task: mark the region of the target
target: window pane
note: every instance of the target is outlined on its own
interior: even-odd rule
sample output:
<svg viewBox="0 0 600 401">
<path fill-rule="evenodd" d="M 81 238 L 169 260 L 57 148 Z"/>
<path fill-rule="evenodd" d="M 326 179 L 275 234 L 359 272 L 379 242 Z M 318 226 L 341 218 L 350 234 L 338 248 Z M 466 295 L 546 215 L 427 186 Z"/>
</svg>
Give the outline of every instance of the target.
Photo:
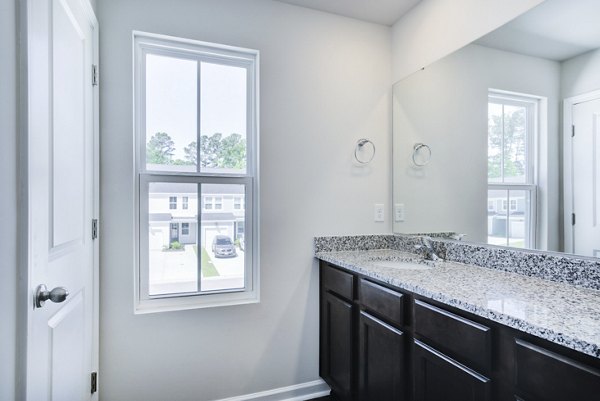
<svg viewBox="0 0 600 401">
<path fill-rule="evenodd" d="M 488 190 L 488 244 L 507 246 L 507 213 L 508 191 L 504 190 Z"/>
<path fill-rule="evenodd" d="M 197 184 L 157 182 L 149 184 L 148 215 L 149 225 L 148 245 L 149 253 L 149 295 L 156 295 L 193 292 L 198 291 L 197 202 Z M 170 199 L 173 194 L 188 197 L 189 209 L 180 209 L 174 210 L 170 208 Z"/>
<path fill-rule="evenodd" d="M 223 201 L 221 210 L 203 210 L 201 217 L 201 228 L 202 270 L 201 291 L 240 289 L 244 288 L 245 266 L 245 239 L 244 226 L 245 214 L 243 210 L 236 210 L 233 206 L 232 196 L 245 196 L 245 185 L 231 184 L 202 184 L 202 195 L 210 194 L 212 198 L 231 198 L 231 201 Z"/>
<path fill-rule="evenodd" d="M 197 61 L 149 54 L 146 57 L 146 164 L 147 170 L 193 172 L 197 170 L 196 164 L 197 154 L 196 150 L 197 134 Z"/>
<path fill-rule="evenodd" d="M 247 72 L 245 68 L 202 62 L 201 67 L 201 144 L 200 155 L 201 171 L 206 172 L 229 173 L 246 173 L 247 101 Z"/>
<path fill-rule="evenodd" d="M 503 126 L 503 111 L 501 104 L 489 103 L 488 106 L 488 182 L 502 182 L 502 148 Z"/>
<path fill-rule="evenodd" d="M 532 205 L 531 192 L 526 190 L 488 190 L 488 244 L 525 248 L 532 248 L 531 225 L 533 220 L 531 203 Z"/>
<path fill-rule="evenodd" d="M 508 243 L 510 247 L 526 248 L 530 248 L 530 232 L 531 212 L 529 191 L 511 190 L 509 194 L 510 201 Z"/>
<path fill-rule="evenodd" d="M 527 108 L 519 106 L 505 105 L 504 108 L 504 182 L 509 183 L 526 183 L 527 179 L 526 174 L 527 170 L 526 165 L 527 161 L 526 157 L 527 145 Z"/>
</svg>

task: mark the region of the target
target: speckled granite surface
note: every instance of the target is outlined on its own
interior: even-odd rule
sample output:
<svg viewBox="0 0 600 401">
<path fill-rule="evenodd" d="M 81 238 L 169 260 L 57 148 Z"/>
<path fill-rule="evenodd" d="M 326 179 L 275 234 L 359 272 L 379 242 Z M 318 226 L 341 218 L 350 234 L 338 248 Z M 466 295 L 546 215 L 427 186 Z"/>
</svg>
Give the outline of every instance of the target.
<svg viewBox="0 0 600 401">
<path fill-rule="evenodd" d="M 432 241 L 436 254 L 446 260 L 516 273 L 528 276 L 600 290 L 600 259 L 587 258 L 564 254 L 542 252 L 531 250 L 521 250 L 490 246 L 459 241 L 455 241 L 433 237 Z M 353 250 L 384 249 L 392 249 L 400 251 L 414 252 L 415 246 L 421 243 L 420 238 L 413 235 L 368 235 L 360 236 L 319 237 L 314 238 L 315 252 Z"/>
<path fill-rule="evenodd" d="M 595 357 L 600 358 L 600 291 L 551 281 L 516 273 L 453 262 L 427 262 L 415 254 L 389 249 L 382 249 L 333 251 L 321 249 L 314 255 L 320 259 L 454 307 Z M 389 260 L 402 260 L 428 264 L 430 268 L 405 270 L 377 264 Z"/>
</svg>

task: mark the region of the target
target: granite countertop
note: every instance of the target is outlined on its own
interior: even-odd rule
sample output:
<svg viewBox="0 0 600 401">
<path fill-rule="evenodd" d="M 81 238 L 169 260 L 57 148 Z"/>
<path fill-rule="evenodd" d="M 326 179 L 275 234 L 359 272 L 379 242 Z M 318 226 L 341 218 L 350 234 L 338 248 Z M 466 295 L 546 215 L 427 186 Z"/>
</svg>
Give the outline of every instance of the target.
<svg viewBox="0 0 600 401">
<path fill-rule="evenodd" d="M 377 250 L 321 251 L 314 253 L 317 258 L 397 287 L 533 335 L 600 359 L 600 291 L 505 271 L 454 262 L 429 262 L 415 254 L 389 249 L 375 249 Z M 404 260 L 433 265 L 431 269 L 409 270 L 382 266 L 377 263 L 390 260 Z"/>
</svg>

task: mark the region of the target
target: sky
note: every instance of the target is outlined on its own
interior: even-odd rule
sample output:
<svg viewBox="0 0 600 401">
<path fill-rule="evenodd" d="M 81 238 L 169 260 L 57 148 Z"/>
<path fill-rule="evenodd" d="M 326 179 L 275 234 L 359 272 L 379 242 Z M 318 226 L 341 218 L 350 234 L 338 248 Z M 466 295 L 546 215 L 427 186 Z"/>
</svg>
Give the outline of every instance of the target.
<svg viewBox="0 0 600 401">
<path fill-rule="evenodd" d="M 198 85 L 197 70 L 197 61 L 148 54 L 146 61 L 146 135 L 148 139 L 157 132 L 166 132 L 174 140 L 176 149 L 173 158 L 184 158 L 183 148 L 196 139 L 198 101 L 197 90 Z M 202 135 L 211 135 L 220 131 L 225 137 L 235 132 L 245 137 L 246 133 L 246 72 L 244 68 L 200 62 L 200 106 L 201 124 L 200 131 Z"/>
</svg>

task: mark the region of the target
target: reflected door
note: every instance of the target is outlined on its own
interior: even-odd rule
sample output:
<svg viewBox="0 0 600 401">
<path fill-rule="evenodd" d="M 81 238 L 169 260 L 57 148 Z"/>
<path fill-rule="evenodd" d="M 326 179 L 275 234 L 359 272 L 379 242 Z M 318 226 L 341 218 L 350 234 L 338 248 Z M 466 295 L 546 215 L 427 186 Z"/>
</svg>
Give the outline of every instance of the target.
<svg viewBox="0 0 600 401">
<path fill-rule="evenodd" d="M 27 179 L 27 233 L 29 304 L 27 311 L 27 334 L 25 399 L 39 401 L 73 401 L 90 400 L 95 397 L 91 390 L 91 374 L 97 361 L 94 334 L 98 324 L 95 319 L 94 264 L 94 240 L 92 236 L 92 221 L 95 206 L 94 143 L 94 90 L 92 75 L 96 21 L 89 5 L 79 0 L 27 0 L 28 110 Z M 42 305 L 41 300 L 47 297 L 36 290 L 43 284 L 55 295 Z M 61 288 L 68 290 L 68 296 L 61 292 Z"/>
<path fill-rule="evenodd" d="M 573 209 L 574 216 L 573 223 L 573 252 L 580 255 L 600 257 L 600 113 L 600 99 L 588 101 L 573 105 L 573 123 L 575 127 L 575 133 L 572 143 L 572 158 L 573 162 L 572 179 L 573 185 L 572 189 Z"/>
</svg>

